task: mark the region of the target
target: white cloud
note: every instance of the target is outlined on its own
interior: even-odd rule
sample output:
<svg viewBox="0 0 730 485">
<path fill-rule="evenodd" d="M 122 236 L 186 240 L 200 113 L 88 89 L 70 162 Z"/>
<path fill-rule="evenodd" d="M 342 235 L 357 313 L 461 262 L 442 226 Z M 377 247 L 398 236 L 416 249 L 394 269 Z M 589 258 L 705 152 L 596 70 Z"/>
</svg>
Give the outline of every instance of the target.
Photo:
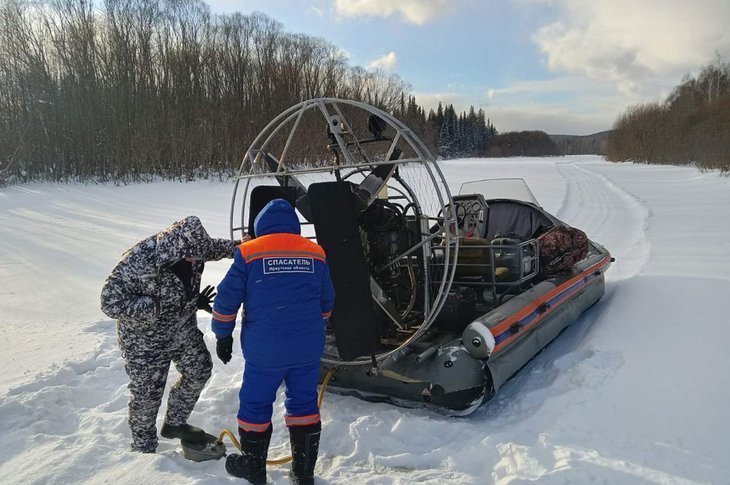
<svg viewBox="0 0 730 485">
<path fill-rule="evenodd" d="M 549 79 L 519 81 L 505 87 L 485 89 L 483 96 L 487 101 L 486 112 L 500 132 L 519 130 L 541 130 L 551 134 L 588 134 L 609 129 L 618 115 L 627 105 L 648 101 L 638 96 L 620 93 L 612 83 L 602 80 L 593 80 L 579 76 L 566 76 Z"/>
<path fill-rule="evenodd" d="M 509 102 L 522 103 L 532 99 L 545 99 L 549 97 L 566 99 L 565 106 L 570 105 L 574 107 L 593 108 L 595 104 L 601 100 L 610 99 L 610 103 L 604 103 L 605 107 L 618 102 L 624 105 L 649 101 L 660 101 L 668 92 L 655 92 L 653 98 L 620 92 L 612 82 L 605 80 L 596 80 L 581 76 L 563 76 L 541 80 L 528 80 L 518 81 L 508 86 L 499 88 L 489 88 L 484 93 L 491 105 L 496 104 L 504 105 Z"/>
<path fill-rule="evenodd" d="M 523 106 L 497 107 L 485 109 L 486 114 L 500 133 L 511 131 L 538 130 L 551 134 L 586 135 L 610 129 L 615 118 L 616 113 L 578 113 L 560 104 L 531 104 Z"/>
<path fill-rule="evenodd" d="M 544 54 L 546 65 L 556 76 L 549 79 L 516 81 L 500 86 L 484 86 L 480 92 L 468 96 L 453 94 L 464 90 L 447 88 L 445 93 L 429 93 L 418 95 L 419 103 L 434 105 L 440 100 L 454 104 L 457 110 L 467 108 L 471 104 L 484 109 L 499 131 L 538 129 L 551 133 L 586 134 L 609 129 L 618 116 L 631 104 L 663 100 L 686 74 L 693 74 L 712 60 L 717 51 L 727 60 L 730 56 L 730 30 L 726 26 L 730 13 L 730 0 L 641 0 L 512 0 L 513 4 L 526 9 L 527 13 L 537 4 L 552 7 L 556 21 L 545 25 L 534 33 L 533 40 Z"/>
<path fill-rule="evenodd" d="M 343 58 L 348 60 L 353 59 L 353 56 L 351 52 L 343 48 L 339 47 L 337 47 L 337 55 Z"/>
<path fill-rule="evenodd" d="M 536 32 L 533 39 L 545 55 L 549 69 L 586 76 L 590 79 L 609 81 L 622 93 L 649 96 L 655 96 L 659 90 L 666 90 L 678 84 L 684 74 L 694 72 L 712 60 L 715 52 L 728 56 L 730 52 L 730 31 L 727 27 L 730 16 L 730 2 L 726 0 L 645 0 L 638 2 L 631 0 L 555 0 L 553 4 L 561 14 L 561 20 L 543 27 Z"/>
<path fill-rule="evenodd" d="M 610 129 L 617 116 L 624 110 L 627 105 L 637 103 L 645 100 L 619 93 L 611 83 L 591 80 L 581 76 L 567 76 L 541 80 L 519 81 L 504 87 L 492 87 L 482 89 L 480 94 L 466 94 L 459 90 L 439 92 L 414 92 L 417 102 L 426 110 L 435 109 L 439 101 L 444 105 L 453 104 L 457 112 L 467 111 L 472 104 L 476 109 L 484 109 L 486 115 L 500 132 L 530 130 L 540 130 L 552 134 L 562 134 L 585 135 Z"/>
<path fill-rule="evenodd" d="M 367 65 L 368 69 L 381 69 L 385 71 L 392 71 L 395 67 L 397 63 L 397 57 L 396 52 L 392 51 L 387 54 L 368 63 Z"/>
<path fill-rule="evenodd" d="M 565 76 L 539 80 L 528 80 L 518 81 L 504 88 L 490 88 L 487 92 L 487 97 L 492 99 L 498 96 L 526 94 L 539 94 L 561 92 L 574 92 L 587 89 L 593 91 L 599 88 L 601 84 L 583 77 L 575 76 Z"/>
<path fill-rule="evenodd" d="M 397 14 L 401 16 L 407 21 L 418 25 L 422 25 L 452 9 L 454 0 L 336 0 L 336 10 L 339 15 L 345 17 L 372 16 L 389 17 Z"/>
</svg>

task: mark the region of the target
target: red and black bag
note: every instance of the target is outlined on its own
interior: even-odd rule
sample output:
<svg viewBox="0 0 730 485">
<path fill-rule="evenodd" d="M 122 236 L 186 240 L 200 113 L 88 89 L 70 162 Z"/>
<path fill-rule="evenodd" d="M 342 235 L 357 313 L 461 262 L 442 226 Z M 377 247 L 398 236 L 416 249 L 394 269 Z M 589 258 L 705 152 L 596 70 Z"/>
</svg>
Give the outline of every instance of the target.
<svg viewBox="0 0 730 485">
<path fill-rule="evenodd" d="M 585 258 L 588 252 L 588 239 L 585 233 L 578 229 L 572 227 L 559 225 L 551 228 L 537 237 L 539 246 L 540 256 L 540 275 L 545 277 L 554 275 L 569 269 L 577 262 Z"/>
</svg>

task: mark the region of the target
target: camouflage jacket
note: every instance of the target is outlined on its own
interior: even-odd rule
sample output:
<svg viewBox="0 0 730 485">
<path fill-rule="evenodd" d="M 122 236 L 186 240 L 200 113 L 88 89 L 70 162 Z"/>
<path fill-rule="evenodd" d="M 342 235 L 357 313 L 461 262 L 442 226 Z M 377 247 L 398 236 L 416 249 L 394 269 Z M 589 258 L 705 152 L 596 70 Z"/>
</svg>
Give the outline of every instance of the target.
<svg viewBox="0 0 730 485">
<path fill-rule="evenodd" d="M 164 230 L 139 242 L 127 251 L 107 279 L 101 293 L 101 309 L 106 315 L 117 320 L 120 338 L 132 333 L 136 335 L 135 341 L 151 343 L 167 341 L 180 332 L 185 325 L 196 325 L 197 299 L 205 261 L 213 261 L 232 257 L 240 241 L 211 238 L 204 229 L 200 220 L 194 216 L 189 216 Z M 170 269 L 171 265 L 184 258 L 196 258 L 192 265 L 192 282 L 187 291 L 182 281 Z"/>
</svg>

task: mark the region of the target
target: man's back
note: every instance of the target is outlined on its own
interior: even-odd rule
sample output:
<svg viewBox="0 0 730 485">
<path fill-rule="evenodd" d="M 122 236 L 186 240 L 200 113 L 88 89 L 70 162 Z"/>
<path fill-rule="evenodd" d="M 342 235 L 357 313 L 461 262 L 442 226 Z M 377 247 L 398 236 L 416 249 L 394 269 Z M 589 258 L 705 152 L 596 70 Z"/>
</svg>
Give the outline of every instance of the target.
<svg viewBox="0 0 730 485">
<path fill-rule="evenodd" d="M 299 235 L 300 225 L 293 208 L 285 201 L 278 199 L 268 204 L 256 219 L 256 233 L 259 237 L 241 244 L 228 273 L 219 286 L 215 306 L 219 324 L 214 317 L 213 328 L 217 335 L 230 334 L 231 314 L 234 320 L 240 303 L 245 305 L 245 318 L 242 336 L 245 359 L 264 367 L 282 367 L 317 362 L 322 355 L 324 343 L 324 319 L 328 318 L 334 301 L 334 293 L 323 249 L 315 243 Z"/>
</svg>

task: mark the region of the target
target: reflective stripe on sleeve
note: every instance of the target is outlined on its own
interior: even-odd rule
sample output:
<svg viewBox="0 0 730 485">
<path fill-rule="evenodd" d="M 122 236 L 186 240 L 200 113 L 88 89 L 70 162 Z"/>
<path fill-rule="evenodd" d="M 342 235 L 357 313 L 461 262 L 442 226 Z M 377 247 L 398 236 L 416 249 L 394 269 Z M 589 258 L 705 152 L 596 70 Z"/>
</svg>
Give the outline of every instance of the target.
<svg viewBox="0 0 730 485">
<path fill-rule="evenodd" d="M 213 309 L 212 315 L 214 319 L 222 323 L 227 323 L 234 322 L 236 318 L 237 313 L 229 314 L 223 314 L 219 313 L 214 310 Z"/>
</svg>

